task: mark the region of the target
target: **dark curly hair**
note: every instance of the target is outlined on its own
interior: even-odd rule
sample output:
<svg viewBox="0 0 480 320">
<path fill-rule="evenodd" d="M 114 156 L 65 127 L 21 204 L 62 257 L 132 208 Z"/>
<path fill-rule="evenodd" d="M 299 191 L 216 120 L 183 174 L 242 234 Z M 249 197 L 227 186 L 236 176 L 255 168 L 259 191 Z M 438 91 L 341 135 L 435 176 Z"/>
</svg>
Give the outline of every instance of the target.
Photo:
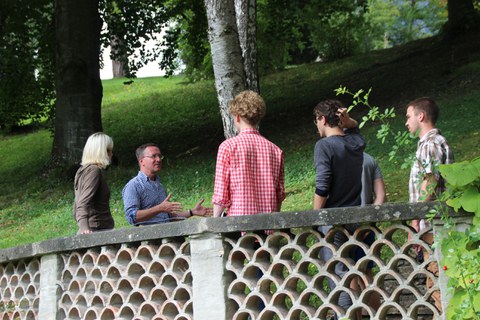
<svg viewBox="0 0 480 320">
<path fill-rule="evenodd" d="M 326 122 L 330 127 L 334 127 L 339 126 L 339 122 L 340 120 L 337 114 L 338 110 L 345 107 L 341 101 L 332 99 L 328 99 L 320 102 L 315 107 L 313 111 L 314 122 L 315 121 L 323 116 L 326 118 Z"/>
</svg>

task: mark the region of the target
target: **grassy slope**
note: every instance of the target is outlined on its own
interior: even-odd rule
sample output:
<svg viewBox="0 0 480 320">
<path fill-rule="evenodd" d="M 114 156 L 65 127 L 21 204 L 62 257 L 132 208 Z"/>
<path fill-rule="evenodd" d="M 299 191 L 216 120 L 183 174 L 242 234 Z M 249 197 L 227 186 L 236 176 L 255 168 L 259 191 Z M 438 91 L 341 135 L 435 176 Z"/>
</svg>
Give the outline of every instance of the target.
<svg viewBox="0 0 480 320">
<path fill-rule="evenodd" d="M 374 87 L 370 101 L 381 107 L 393 106 L 398 108 L 398 118 L 394 122 L 394 130 L 404 130 L 404 105 L 411 99 L 425 95 L 433 96 L 440 104 L 442 111 L 438 125 L 452 145 L 457 161 L 469 159 L 480 155 L 477 104 L 480 99 L 480 38 L 472 34 L 452 45 L 447 45 L 433 38 L 420 41 L 397 48 L 379 51 L 334 62 L 305 65 L 267 76 L 262 79 L 262 94 L 267 102 L 268 114 L 262 125 L 262 133 L 280 146 L 285 152 L 287 198 L 282 210 L 299 210 L 310 209 L 314 184 L 314 170 L 312 166 L 312 150 L 317 137 L 311 118 L 311 110 L 319 100 L 334 97 L 333 89 L 341 85 L 346 85 L 353 90 Z M 104 81 L 103 119 L 104 130 L 115 139 L 114 151 L 119 163 L 108 171 L 112 194 L 111 207 L 118 228 L 128 227 L 124 219 L 121 192 L 122 187 L 137 171 L 133 151 L 138 144 L 149 141 L 159 142 L 166 157 L 161 180 L 174 195 L 174 199 L 190 206 L 203 196 L 209 203 L 212 193 L 216 148 L 223 138 L 221 122 L 212 80 L 188 85 L 181 76 L 173 79 L 154 78 L 138 79 L 130 86 L 123 85 L 121 80 Z M 71 208 L 73 200 L 72 182 L 64 177 L 42 177 L 42 167 L 48 160 L 52 140 L 47 131 L 40 131 L 35 133 L 0 137 L 0 248 L 56 237 L 76 234 L 76 225 L 71 216 Z M 375 138 L 375 125 L 363 130 L 368 142 L 367 151 L 377 157 L 384 172 L 390 201 L 407 201 L 408 171 L 398 169 L 402 160 L 388 161 L 389 146 L 381 145 Z"/>
</svg>

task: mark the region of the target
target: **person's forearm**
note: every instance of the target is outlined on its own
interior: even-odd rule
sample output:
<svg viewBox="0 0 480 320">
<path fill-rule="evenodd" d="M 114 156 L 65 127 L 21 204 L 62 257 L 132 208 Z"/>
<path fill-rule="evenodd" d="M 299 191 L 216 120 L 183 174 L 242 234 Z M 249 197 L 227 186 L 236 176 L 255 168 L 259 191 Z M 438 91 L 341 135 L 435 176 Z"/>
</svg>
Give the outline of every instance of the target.
<svg viewBox="0 0 480 320">
<path fill-rule="evenodd" d="M 137 223 L 140 222 L 142 222 L 148 220 L 152 218 L 156 215 L 162 212 L 161 209 L 160 205 L 158 205 L 148 209 L 138 210 L 137 210 L 135 218 Z"/>
<path fill-rule="evenodd" d="M 225 208 L 222 206 L 215 204 L 214 203 L 213 212 L 213 217 L 220 217 L 222 214 Z"/>
<path fill-rule="evenodd" d="M 382 204 L 386 202 L 387 200 L 386 192 L 385 187 L 384 180 L 381 178 L 374 180 L 374 189 L 375 199 L 373 204 L 376 205 Z"/>
<path fill-rule="evenodd" d="M 437 183 L 437 182 L 433 175 L 432 176 L 431 174 L 426 176 L 422 183 L 420 187 L 422 197 L 424 197 L 421 201 L 426 202 L 432 201 L 436 198 L 435 191 L 435 187 Z"/>
<path fill-rule="evenodd" d="M 314 194 L 313 209 L 316 210 L 321 209 L 325 207 L 327 201 L 327 197 L 323 197 L 316 194 Z"/>
</svg>

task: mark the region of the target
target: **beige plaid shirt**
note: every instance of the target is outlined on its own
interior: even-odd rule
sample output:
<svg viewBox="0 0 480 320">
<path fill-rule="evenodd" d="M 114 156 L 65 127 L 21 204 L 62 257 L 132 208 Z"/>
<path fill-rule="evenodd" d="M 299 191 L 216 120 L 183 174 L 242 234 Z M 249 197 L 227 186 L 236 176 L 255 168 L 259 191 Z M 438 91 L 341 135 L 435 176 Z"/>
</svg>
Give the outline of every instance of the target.
<svg viewBox="0 0 480 320">
<path fill-rule="evenodd" d="M 448 164 L 453 163 L 454 160 L 452 151 L 447 142 L 438 129 L 434 128 L 428 132 L 419 140 L 416 154 L 416 158 L 413 163 L 410 174 L 409 187 L 409 198 L 410 202 L 419 202 L 422 196 L 420 186 L 423 181 L 428 174 L 433 174 L 438 182 L 435 189 L 435 195 L 441 194 L 445 189 L 445 183 L 438 170 L 438 164 Z"/>
</svg>

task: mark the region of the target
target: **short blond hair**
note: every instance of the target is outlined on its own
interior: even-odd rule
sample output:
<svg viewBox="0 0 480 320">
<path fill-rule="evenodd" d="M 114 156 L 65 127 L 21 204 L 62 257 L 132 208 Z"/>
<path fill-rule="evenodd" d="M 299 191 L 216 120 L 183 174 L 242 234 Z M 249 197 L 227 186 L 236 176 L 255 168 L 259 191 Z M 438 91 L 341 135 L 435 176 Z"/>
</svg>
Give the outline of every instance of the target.
<svg viewBox="0 0 480 320">
<path fill-rule="evenodd" d="M 259 94 L 255 92 L 250 90 L 246 90 L 236 95 L 234 99 L 229 102 L 229 112 L 234 116 L 238 115 L 247 121 L 251 125 L 257 125 L 260 121 L 265 115 L 266 111 L 266 107 L 265 103 L 263 99 Z"/>
<path fill-rule="evenodd" d="M 104 169 L 110 164 L 110 158 L 108 154 L 108 150 L 113 150 L 113 139 L 109 136 L 100 131 L 89 136 L 84 147 L 83 152 L 81 165 L 94 164 L 99 166 Z"/>
</svg>

